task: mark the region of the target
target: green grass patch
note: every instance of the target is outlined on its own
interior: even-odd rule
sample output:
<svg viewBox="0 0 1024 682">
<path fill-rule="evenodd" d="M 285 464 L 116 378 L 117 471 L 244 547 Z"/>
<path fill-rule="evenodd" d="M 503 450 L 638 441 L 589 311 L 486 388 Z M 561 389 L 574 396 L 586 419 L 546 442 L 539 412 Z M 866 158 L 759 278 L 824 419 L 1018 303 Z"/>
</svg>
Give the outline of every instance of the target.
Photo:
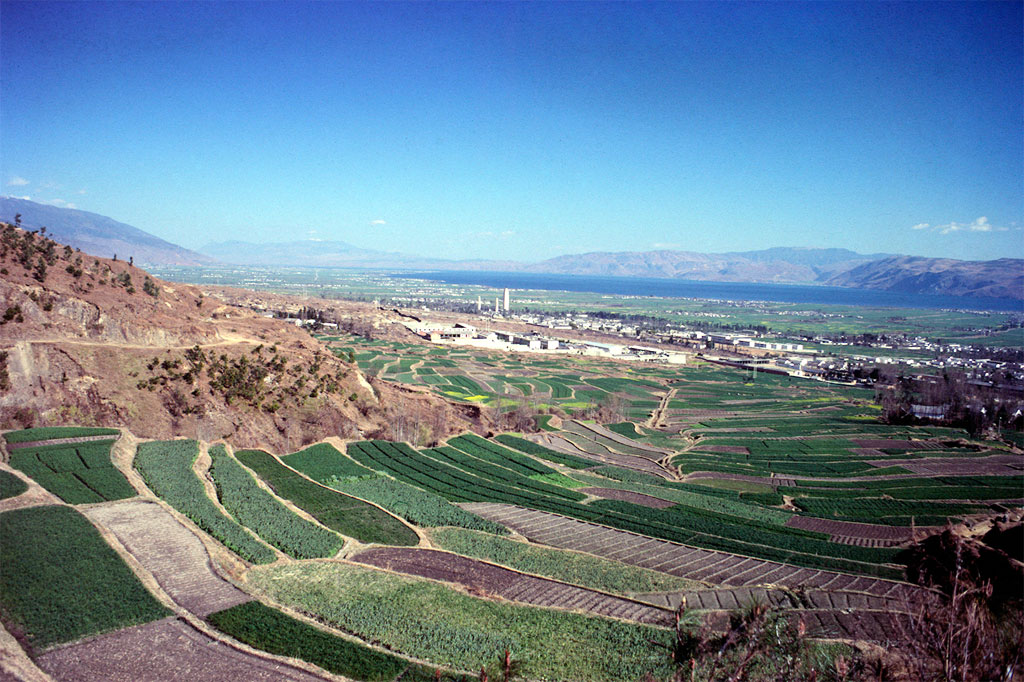
<svg viewBox="0 0 1024 682">
<path fill-rule="evenodd" d="M 618 423 L 606 424 L 605 427 L 618 434 L 630 438 L 637 438 L 641 435 L 636 430 L 636 425 L 632 422 L 627 421 Z"/>
<path fill-rule="evenodd" d="M 581 553 L 547 548 L 473 531 L 451 528 L 439 528 L 429 532 L 432 543 L 437 547 L 462 555 L 488 561 L 521 571 L 594 589 L 620 594 L 696 589 L 702 587 L 700 583 L 671 575 Z"/>
<path fill-rule="evenodd" d="M 226 515 L 208 498 L 204 487 L 191 468 L 199 453 L 198 442 L 190 440 L 145 442 L 139 445 L 134 463 L 135 468 L 140 472 L 150 489 L 206 532 L 244 559 L 256 563 L 266 563 L 274 561 L 277 556 L 271 549 L 248 533 L 240 524 Z"/>
<path fill-rule="evenodd" d="M 394 545 L 416 545 L 419 539 L 413 531 L 389 514 L 376 507 L 361 500 L 314 483 L 284 466 L 271 455 L 262 451 L 244 450 L 236 453 L 236 457 L 247 466 L 252 469 L 280 496 L 288 500 L 311 515 L 326 527 L 364 543 L 374 543 Z"/>
<path fill-rule="evenodd" d="M 228 455 L 223 445 L 217 445 L 208 449 L 212 460 L 210 471 L 222 504 L 238 521 L 258 534 L 261 538 L 290 556 L 299 559 L 320 558 L 332 556 L 343 546 L 343 540 L 338 535 L 297 515 L 264 489 L 259 486 L 256 481 L 236 460 Z"/>
<path fill-rule="evenodd" d="M 282 460 L 291 467 L 303 473 L 307 476 L 321 483 L 332 481 L 343 480 L 375 475 L 372 471 L 363 467 L 352 460 L 328 443 L 318 443 L 298 452 L 283 456 Z"/>
<path fill-rule="evenodd" d="M 543 431 L 556 431 L 559 430 L 550 425 L 551 415 L 538 415 L 533 418 L 538 428 Z"/>
<path fill-rule="evenodd" d="M 487 440 L 472 433 L 468 433 L 448 440 L 448 445 L 456 448 L 479 459 L 492 463 L 528 477 L 555 473 L 554 470 L 519 452 Z"/>
<path fill-rule="evenodd" d="M 105 440 L 21 448 L 12 451 L 10 464 L 32 478 L 43 487 L 69 504 L 81 504 L 117 500 L 135 496 L 136 492 L 121 473 L 113 465 L 110 458 L 110 449 L 115 440 Z"/>
<path fill-rule="evenodd" d="M 447 375 L 447 379 L 452 385 L 462 389 L 467 393 L 477 395 L 482 394 L 486 392 L 482 386 L 479 383 L 465 375 Z"/>
<path fill-rule="evenodd" d="M 794 499 L 795 506 L 813 516 L 827 519 L 895 525 L 943 525 L 949 520 L 984 511 L 988 507 L 981 505 L 924 501 L 910 501 L 880 498 L 865 498 L 839 499 L 816 497 L 799 497 Z"/>
<path fill-rule="evenodd" d="M 533 480 L 572 489 L 577 488 L 586 487 L 587 484 L 578 481 L 563 474 L 555 472 L 550 474 L 538 474 L 529 477 Z"/>
<path fill-rule="evenodd" d="M 412 670 L 424 667 L 394 655 L 374 649 L 364 644 L 331 634 L 256 601 L 251 601 L 210 615 L 209 621 L 220 631 L 255 648 L 276 655 L 304 660 L 332 673 L 353 679 L 374 682 L 393 680 L 401 674 L 403 679 L 429 679 L 430 670 Z M 454 678 L 447 676 L 441 679 L 449 680 Z"/>
<path fill-rule="evenodd" d="M 28 490 L 28 485 L 23 480 L 11 473 L 6 471 L 0 470 L 0 500 L 19 496 Z"/>
<path fill-rule="evenodd" d="M 1006 440 L 1021 448 L 1024 448 L 1024 432 L 1018 431 L 1013 431 L 1005 428 L 1001 433 L 1002 437 Z"/>
<path fill-rule="evenodd" d="M 774 490 L 772 486 L 765 484 L 733 479 L 720 479 L 703 478 L 691 480 L 691 483 L 696 486 L 713 488 L 721 490 L 729 490 L 738 492 L 759 493 L 770 494 Z"/>
<path fill-rule="evenodd" d="M 106 435 L 116 438 L 121 434 L 117 429 L 88 427 L 37 427 L 4 433 L 4 437 L 7 443 L 19 443 L 57 439 L 65 439 Z"/>
<path fill-rule="evenodd" d="M 458 507 L 441 497 L 387 477 L 377 477 L 333 484 L 337 489 L 359 498 L 371 501 L 414 524 L 425 527 L 450 526 L 481 530 L 491 533 L 504 534 L 509 533 L 505 527 Z M 417 544 L 418 537 L 411 541 L 402 543 L 392 542 L 388 544 Z"/>
<path fill-rule="evenodd" d="M 0 513 L 0 609 L 8 629 L 28 643 L 35 653 L 54 645 L 159 619 L 171 614 L 144 587 L 124 562 L 86 518 L 72 508 L 61 506 L 41 506 Z"/>
<path fill-rule="evenodd" d="M 642 679 L 648 672 L 663 678 L 671 673 L 669 657 L 649 641 L 669 642 L 673 634 L 668 630 L 557 611 L 474 598 L 434 582 L 367 568 L 323 562 L 305 562 L 301 564 L 260 568 L 249 573 L 250 584 L 276 601 L 298 609 L 369 641 L 376 641 L 394 651 L 462 670 L 477 670 L 483 663 L 499 659 L 507 648 L 520 665 L 519 676 L 530 679 L 611 681 Z"/>
<path fill-rule="evenodd" d="M 526 439 L 509 434 L 501 434 L 495 437 L 496 441 L 525 453 L 574 469 L 583 469 L 600 465 L 599 462 L 594 461 L 572 455 L 559 452 L 540 445 Z"/>
</svg>

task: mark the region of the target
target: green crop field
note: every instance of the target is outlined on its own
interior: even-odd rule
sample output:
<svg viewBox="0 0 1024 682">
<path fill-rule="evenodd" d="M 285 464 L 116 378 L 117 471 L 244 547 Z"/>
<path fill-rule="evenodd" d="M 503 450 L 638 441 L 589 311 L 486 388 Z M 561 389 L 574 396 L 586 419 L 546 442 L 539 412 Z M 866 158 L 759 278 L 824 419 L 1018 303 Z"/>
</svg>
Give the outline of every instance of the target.
<svg viewBox="0 0 1024 682">
<path fill-rule="evenodd" d="M 0 470 L 0 500 L 16 497 L 28 490 L 28 485 L 23 480 L 11 473 L 6 471 Z"/>
<path fill-rule="evenodd" d="M 481 559 L 527 573 L 547 577 L 581 586 L 618 594 L 699 589 L 701 584 L 690 580 L 581 553 L 551 549 L 475 531 L 452 528 L 441 528 L 430 531 L 431 542 L 437 547 L 465 556 Z"/>
<path fill-rule="evenodd" d="M 502 658 L 506 649 L 520 666 L 519 674 L 527 679 L 600 680 L 642 679 L 645 674 L 667 675 L 670 669 L 668 657 L 649 641 L 669 642 L 671 631 L 606 619 L 482 599 L 455 592 L 440 584 L 362 567 L 313 562 L 298 565 L 260 568 L 249 573 L 254 589 L 267 593 L 275 601 L 309 613 L 336 627 L 381 643 L 393 651 L 464 670 L 476 670 Z"/>
<path fill-rule="evenodd" d="M 117 468 L 113 466 L 109 455 L 113 440 L 24 447 L 12 451 L 10 462 L 11 466 L 23 472 L 49 491 L 70 504 L 94 503 L 123 499 L 134 496 L 136 492 Z"/>
<path fill-rule="evenodd" d="M 124 562 L 86 518 L 72 508 L 63 506 L 43 506 L 0 512 L 0 609 L 6 626 L 37 652 L 61 643 L 159 619 L 171 614 L 144 587 Z"/>
<path fill-rule="evenodd" d="M 572 455 L 555 451 L 520 437 L 509 434 L 496 435 L 495 440 L 505 445 L 536 457 L 574 469 L 582 469 L 597 466 L 601 463 Z"/>
<path fill-rule="evenodd" d="M 204 487 L 191 468 L 199 453 L 197 441 L 185 440 L 145 442 L 139 445 L 134 463 L 135 468 L 140 472 L 150 489 L 206 532 L 244 559 L 256 563 L 266 563 L 276 560 L 276 555 L 272 550 L 254 537 L 233 519 L 225 515 L 207 496 Z"/>
<path fill-rule="evenodd" d="M 259 487 L 256 481 L 235 459 L 228 455 L 223 445 L 216 445 L 209 449 L 212 461 L 210 472 L 222 504 L 239 522 L 252 530 L 269 544 L 295 558 L 318 558 L 332 556 L 342 547 L 343 541 L 338 535 L 299 516 L 285 506 L 271 494 Z"/>
<path fill-rule="evenodd" d="M 498 465 L 527 477 L 538 475 L 544 475 L 556 473 L 554 470 L 534 460 L 519 453 L 487 440 L 473 434 L 466 434 L 449 440 L 447 444 L 472 456 Z"/>
<path fill-rule="evenodd" d="M 282 461 L 320 483 L 356 478 L 373 475 L 371 471 L 357 464 L 328 443 L 318 443 L 298 452 L 281 457 Z"/>
<path fill-rule="evenodd" d="M 7 442 L 13 444 L 46 440 L 101 436 L 109 436 L 116 438 L 121 434 L 117 429 L 88 427 L 68 427 L 58 426 L 56 427 L 41 427 L 5 432 L 4 437 Z"/>
<path fill-rule="evenodd" d="M 258 474 L 276 493 L 310 514 L 326 527 L 364 543 L 375 543 L 395 545 L 414 545 L 419 541 L 415 532 L 387 513 L 370 504 L 315 483 L 305 478 L 284 466 L 273 456 L 261 451 L 243 450 L 235 454 L 239 460 Z M 332 544 L 333 552 L 339 548 Z"/>
<path fill-rule="evenodd" d="M 424 527 L 448 526 L 473 529 L 499 534 L 507 534 L 507 530 L 503 527 L 460 508 L 440 496 L 384 476 L 376 476 L 358 480 L 333 484 L 334 488 L 353 496 L 373 502 L 414 524 Z M 403 544 L 395 541 L 388 544 Z"/>
<path fill-rule="evenodd" d="M 892 551 L 833 543 L 826 536 L 781 526 L 774 517 L 781 512 L 752 503 L 745 514 L 721 508 L 727 503 L 718 500 L 719 510 L 706 503 L 689 505 L 680 503 L 668 509 L 654 509 L 624 501 L 601 500 L 581 505 L 583 496 L 573 490 L 539 482 L 450 448 L 438 448 L 418 452 L 402 444 L 375 441 L 349 444 L 349 454 L 368 467 L 377 469 L 409 484 L 456 502 L 499 502 L 555 513 L 685 544 L 815 568 L 822 568 L 895 578 L 901 572 L 889 564 L 893 558 Z M 671 491 L 675 485 L 693 494 L 702 488 L 691 484 L 665 482 L 664 488 Z M 730 491 L 715 491 L 731 497 L 739 495 Z"/>
<path fill-rule="evenodd" d="M 210 622 L 219 630 L 255 648 L 277 655 L 304 660 L 332 673 L 352 679 L 370 682 L 386 682 L 400 677 L 404 680 L 423 680 L 440 679 L 446 682 L 463 681 L 463 677 L 448 674 L 435 678 L 433 669 L 413 663 L 403 658 L 374 649 L 364 644 L 331 634 L 256 601 L 251 601 L 210 615 Z"/>
</svg>

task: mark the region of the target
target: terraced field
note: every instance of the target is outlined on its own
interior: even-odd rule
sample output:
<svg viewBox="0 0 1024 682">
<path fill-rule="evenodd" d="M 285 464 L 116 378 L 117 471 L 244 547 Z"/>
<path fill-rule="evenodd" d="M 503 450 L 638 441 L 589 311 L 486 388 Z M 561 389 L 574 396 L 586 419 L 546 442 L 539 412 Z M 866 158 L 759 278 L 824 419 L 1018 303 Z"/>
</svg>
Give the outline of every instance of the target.
<svg viewBox="0 0 1024 682">
<path fill-rule="evenodd" d="M 132 556 L 155 577 L 161 588 L 177 603 L 190 612 L 203 617 L 215 612 L 251 600 L 249 596 L 229 583 L 214 572 L 206 549 L 197 537 L 182 526 L 172 515 L 159 505 L 148 501 L 132 500 L 109 505 L 93 507 L 85 512 L 87 517 L 111 531 Z"/>
<path fill-rule="evenodd" d="M 915 528 L 891 526 L 863 523 L 854 523 L 794 515 L 785 524 L 790 527 L 829 534 L 833 541 L 870 546 L 890 546 L 902 543 L 912 539 L 914 535 L 938 531 L 939 527 L 921 527 Z M 869 545 L 863 543 L 874 543 Z"/>
<path fill-rule="evenodd" d="M 419 542 L 416 533 L 397 519 L 371 504 L 333 490 L 307 479 L 285 466 L 270 454 L 255 450 L 245 450 L 237 452 L 237 458 L 255 472 L 280 496 L 290 501 L 311 515 L 327 528 L 366 543 L 409 545 Z M 337 546 L 332 544 L 330 548 L 336 552 Z"/>
<path fill-rule="evenodd" d="M 551 546 L 584 552 L 698 581 L 734 586 L 773 584 L 788 587 L 814 587 L 822 589 L 856 591 L 882 596 L 899 596 L 912 594 L 914 590 L 903 583 L 875 578 L 804 568 L 732 554 L 701 549 L 548 513 L 499 504 L 473 504 L 465 506 L 477 514 L 502 524 L 534 541 Z"/>
<path fill-rule="evenodd" d="M 449 553 L 423 549 L 380 548 L 363 552 L 352 557 L 353 561 L 402 573 L 457 584 L 467 589 L 471 594 L 492 595 L 511 601 L 540 606 L 579 611 L 643 623 L 667 626 L 672 624 L 674 616 L 671 611 L 596 591 L 543 578 L 527 575 L 491 564 Z"/>
<path fill-rule="evenodd" d="M 388 380 L 426 387 L 447 398 L 495 407 L 510 406 L 525 398 L 536 409 L 555 407 L 570 411 L 592 408 L 611 395 L 623 401 L 630 415 L 645 419 L 667 391 L 661 378 L 663 372 L 656 368 L 625 368 L 608 363 L 596 363 L 592 360 L 561 355 L 513 355 L 456 346 L 447 347 L 364 339 L 357 337 L 324 337 L 334 352 L 347 358 L 350 352 L 362 370 L 375 373 Z M 608 376 L 611 369 L 617 376 Z"/>
<path fill-rule="evenodd" d="M 283 662 L 254 656 L 200 632 L 181 619 L 169 618 L 134 627 L 47 653 L 37 659 L 37 665 L 61 682 L 97 682 L 101 680 L 144 680 L 156 682 L 177 682 L 182 679 L 233 682 L 307 682 L 322 681 L 324 677 L 298 669 Z"/>
<path fill-rule="evenodd" d="M 138 564 L 187 619 L 161 619 L 167 610 L 151 609 L 135 620 L 131 610 L 94 639 L 34 656 L 60 679 L 131 678 L 144 662 L 170 666 L 175 656 L 196 679 L 316 679 L 273 656 L 291 656 L 350 679 L 389 681 L 441 679 L 476 680 L 480 666 L 499 679 L 506 648 L 526 678 L 622 680 L 623 669 L 585 652 L 608 651 L 634 678 L 671 676 L 664 653 L 649 642 L 670 642 L 675 609 L 683 606 L 721 633 L 733 615 L 755 602 L 767 604 L 791 624 L 801 622 L 812 637 L 866 640 L 894 648 L 908 631 L 907 613 L 935 602 L 936 594 L 906 583 L 900 550 L 951 522 L 996 514 L 1015 518 L 1024 499 L 1024 453 L 1007 445 L 972 439 L 965 432 L 923 425 L 884 425 L 863 391 L 708 367 L 630 369 L 582 359 L 516 357 L 407 344 L 345 341 L 359 363 L 397 381 L 422 384 L 450 397 L 499 408 L 518 394 L 554 413 L 539 416 L 537 433 L 461 434 L 428 449 L 389 441 L 324 442 L 284 455 L 181 440 L 141 442 L 133 462 L 145 483 L 136 499 L 67 495 L 134 565 Z M 68 472 L 85 485 L 89 470 L 107 467 L 131 487 L 109 460 L 110 434 L 77 429 L 5 433 L 10 460 L 38 480 Z M 608 397 L 618 398 L 625 414 L 607 425 L 572 417 L 570 412 Z M 205 544 L 152 494 L 156 494 L 211 538 Z M 0 477 L 4 495 L 17 495 L 24 483 L 9 475 Z M 201 620 L 220 632 L 220 640 L 193 627 Z M 18 598 L 0 595 L 5 619 Z M 234 639 L 268 653 L 242 654 Z M 58 633 L 66 626 L 34 612 Z M 160 651 L 146 652 L 147 637 Z"/>
<path fill-rule="evenodd" d="M 114 440 L 105 435 L 73 437 L 69 440 L 61 439 L 50 439 L 43 441 L 24 441 L 8 446 L 13 449 L 10 459 L 11 466 L 23 472 L 49 491 L 70 504 L 94 503 L 129 498 L 137 493 L 121 473 L 114 467 L 110 458 L 110 450 Z"/>
<path fill-rule="evenodd" d="M 528 437 L 532 442 L 560 453 L 601 463 L 627 468 L 665 478 L 672 478 L 673 474 L 671 470 L 647 458 L 625 454 L 610 450 L 579 436 L 573 438 L 573 434 L 564 434 L 560 431 L 535 434 Z"/>
<path fill-rule="evenodd" d="M 751 595 L 768 596 L 754 587 L 762 585 L 776 585 L 800 590 L 802 597 L 798 599 L 787 592 L 774 591 L 768 603 L 792 611 L 794 618 L 803 618 L 815 636 L 846 637 L 884 642 L 893 640 L 898 632 L 893 620 L 910 604 L 923 598 L 919 590 L 904 583 L 805 569 L 733 555 L 696 549 L 544 513 L 500 505 L 469 505 L 475 513 L 503 524 L 534 541 L 556 547 L 578 551 L 695 580 L 732 586 L 738 589 L 636 595 L 643 601 L 674 609 L 685 597 L 688 608 L 713 611 L 735 610 L 749 603 Z"/>
</svg>

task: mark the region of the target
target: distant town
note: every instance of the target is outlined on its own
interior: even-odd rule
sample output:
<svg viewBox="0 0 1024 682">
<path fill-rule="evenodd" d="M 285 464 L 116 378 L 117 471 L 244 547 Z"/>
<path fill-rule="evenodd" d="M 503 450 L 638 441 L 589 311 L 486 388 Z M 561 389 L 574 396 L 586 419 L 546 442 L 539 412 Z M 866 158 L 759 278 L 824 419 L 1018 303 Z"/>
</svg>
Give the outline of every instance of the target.
<svg viewBox="0 0 1024 682">
<path fill-rule="evenodd" d="M 459 300 L 440 297 L 394 296 L 385 302 L 373 301 L 378 308 L 407 304 L 393 308 L 410 331 L 429 341 L 499 350 L 580 355 L 646 363 L 686 364 L 688 357 L 699 356 L 705 360 L 763 371 L 854 385 L 872 386 L 879 380 L 879 368 L 899 368 L 904 375 L 921 377 L 952 371 L 962 373 L 963 379 L 1018 394 L 1024 391 L 1024 353 L 1020 348 L 941 342 L 918 335 L 892 334 L 813 334 L 796 338 L 766 329 L 753 328 L 724 331 L 694 328 L 701 323 L 669 322 L 664 319 L 602 312 L 525 310 L 508 288 L 490 302 L 479 296 L 470 310 Z M 338 322 L 296 319 L 297 323 L 329 329 Z M 806 316 L 815 314 L 826 319 L 831 315 L 814 311 L 779 311 Z M 298 310 L 267 312 L 281 316 L 297 316 Z M 752 302 L 736 302 L 738 306 L 749 307 Z M 990 333 L 988 328 L 979 328 L 978 334 Z M 502 329 L 515 324 L 519 329 Z"/>
</svg>

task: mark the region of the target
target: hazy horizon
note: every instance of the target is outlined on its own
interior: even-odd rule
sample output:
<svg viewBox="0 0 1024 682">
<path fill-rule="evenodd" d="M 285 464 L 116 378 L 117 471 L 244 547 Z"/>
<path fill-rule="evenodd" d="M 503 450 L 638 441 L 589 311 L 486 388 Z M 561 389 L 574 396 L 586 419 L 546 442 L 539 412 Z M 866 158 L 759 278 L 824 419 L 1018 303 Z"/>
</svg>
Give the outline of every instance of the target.
<svg viewBox="0 0 1024 682">
<path fill-rule="evenodd" d="M 191 249 L 228 239 L 263 243 L 312 238 L 436 258 L 538 261 L 559 255 L 601 251 L 675 250 L 722 253 L 788 246 L 980 260 L 1024 256 L 1024 160 L 1022 3 L 160 3 L 13 3 L 0 4 L 0 67 L 5 94 L 0 106 L 0 186 L 6 195 L 98 213 Z"/>
</svg>

